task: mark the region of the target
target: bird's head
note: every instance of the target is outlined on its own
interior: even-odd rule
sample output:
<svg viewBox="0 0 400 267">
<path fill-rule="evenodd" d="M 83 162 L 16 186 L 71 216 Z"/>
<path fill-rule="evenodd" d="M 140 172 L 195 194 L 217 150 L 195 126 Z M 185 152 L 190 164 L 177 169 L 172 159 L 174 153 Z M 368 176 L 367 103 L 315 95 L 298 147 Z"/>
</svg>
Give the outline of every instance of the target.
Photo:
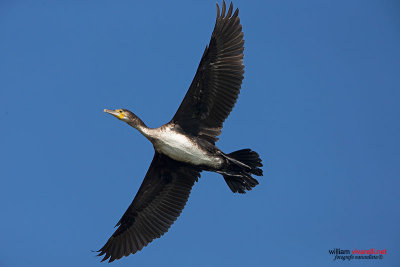
<svg viewBox="0 0 400 267">
<path fill-rule="evenodd" d="M 141 123 L 141 121 L 135 114 L 128 110 L 124 109 L 118 109 L 114 110 L 104 109 L 104 112 L 108 113 L 123 121 L 128 123 L 134 125 Z"/>
</svg>

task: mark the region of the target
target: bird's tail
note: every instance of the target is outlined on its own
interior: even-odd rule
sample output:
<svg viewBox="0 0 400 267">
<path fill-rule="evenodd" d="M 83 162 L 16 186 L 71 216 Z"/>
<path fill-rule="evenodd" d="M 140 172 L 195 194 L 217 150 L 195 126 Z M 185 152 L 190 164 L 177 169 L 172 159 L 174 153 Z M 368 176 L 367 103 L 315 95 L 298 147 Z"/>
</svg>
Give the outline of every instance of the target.
<svg viewBox="0 0 400 267">
<path fill-rule="evenodd" d="M 223 176 L 227 184 L 231 190 L 235 193 L 245 193 L 245 190 L 250 190 L 258 184 L 258 181 L 251 176 L 253 174 L 259 176 L 263 176 L 263 171 L 259 167 L 263 166 L 260 158 L 257 152 L 253 151 L 249 149 L 243 149 L 224 155 L 228 161 L 228 165 L 225 170 L 220 172 Z"/>
</svg>

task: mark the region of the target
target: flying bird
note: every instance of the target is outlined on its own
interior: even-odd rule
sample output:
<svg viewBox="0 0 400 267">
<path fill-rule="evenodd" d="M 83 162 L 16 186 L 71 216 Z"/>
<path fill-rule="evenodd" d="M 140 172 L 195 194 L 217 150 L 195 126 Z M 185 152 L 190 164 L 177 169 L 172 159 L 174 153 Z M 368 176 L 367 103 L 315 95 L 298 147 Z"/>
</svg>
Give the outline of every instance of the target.
<svg viewBox="0 0 400 267">
<path fill-rule="evenodd" d="M 139 251 L 153 240 L 160 237 L 166 232 L 181 213 L 187 201 L 192 187 L 199 177 L 202 171 L 209 171 L 221 174 L 233 193 L 244 193 L 256 186 L 259 182 L 251 175 L 262 176 L 262 164 L 259 155 L 250 149 L 243 149 L 227 154 L 215 146 L 225 120 L 231 111 L 238 97 L 244 74 L 243 56 L 244 44 L 242 28 L 238 14 L 238 8 L 233 13 L 233 6 L 231 2 L 228 11 L 224 1 L 221 9 L 217 6 L 217 16 L 215 26 L 209 43 L 206 47 L 194 78 L 180 106 L 170 122 L 158 128 L 150 128 L 132 112 L 126 109 L 104 110 L 106 112 L 125 122 L 140 132 L 153 144 L 155 152 L 153 160 L 137 193 L 129 207 L 117 224 L 118 228 L 99 251 L 98 257 L 104 255 L 103 262 L 107 259 L 111 262 Z"/>
</svg>

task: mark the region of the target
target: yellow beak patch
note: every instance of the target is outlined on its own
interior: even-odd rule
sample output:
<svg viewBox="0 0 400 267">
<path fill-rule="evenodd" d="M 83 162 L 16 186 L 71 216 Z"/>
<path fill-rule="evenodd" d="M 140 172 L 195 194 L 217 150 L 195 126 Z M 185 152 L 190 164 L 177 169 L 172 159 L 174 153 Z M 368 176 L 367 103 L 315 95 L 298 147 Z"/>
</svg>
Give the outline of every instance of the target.
<svg viewBox="0 0 400 267">
<path fill-rule="evenodd" d="M 120 110 L 115 110 L 119 113 L 118 114 L 116 117 L 120 119 L 123 119 L 124 117 L 125 116 L 123 111 L 119 109 Z"/>
</svg>

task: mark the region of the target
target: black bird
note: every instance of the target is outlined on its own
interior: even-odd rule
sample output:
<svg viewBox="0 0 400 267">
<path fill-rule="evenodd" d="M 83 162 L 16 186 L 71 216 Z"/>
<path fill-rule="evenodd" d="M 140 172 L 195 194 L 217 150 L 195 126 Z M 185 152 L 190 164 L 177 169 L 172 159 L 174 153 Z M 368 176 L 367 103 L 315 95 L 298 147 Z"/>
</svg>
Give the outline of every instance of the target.
<svg viewBox="0 0 400 267">
<path fill-rule="evenodd" d="M 224 178 L 230 189 L 235 193 L 243 193 L 247 190 L 251 190 L 259 182 L 250 175 L 262 176 L 261 161 L 257 153 L 247 148 L 226 154 L 215 146 L 225 120 L 231 111 L 238 97 L 244 73 L 243 58 L 244 43 L 242 28 L 238 14 L 238 8 L 233 14 L 233 6 L 231 2 L 226 14 L 226 6 L 224 1 L 221 12 L 217 3 L 217 14 L 216 23 L 209 43 L 204 52 L 194 78 L 178 110 L 170 122 L 158 128 L 149 128 L 133 113 L 125 109 L 110 110 L 106 109 L 104 111 L 127 123 L 139 131 L 153 144 L 155 151 L 154 157 L 142 184 L 132 203 L 117 224 L 118 228 L 103 247 L 99 251 L 99 256 L 105 255 L 102 261 L 109 259 L 110 262 L 135 253 L 140 250 L 154 239 L 163 236 L 180 214 L 186 203 L 192 187 L 200 176 L 201 171 L 210 171 L 220 173 Z"/>
</svg>

